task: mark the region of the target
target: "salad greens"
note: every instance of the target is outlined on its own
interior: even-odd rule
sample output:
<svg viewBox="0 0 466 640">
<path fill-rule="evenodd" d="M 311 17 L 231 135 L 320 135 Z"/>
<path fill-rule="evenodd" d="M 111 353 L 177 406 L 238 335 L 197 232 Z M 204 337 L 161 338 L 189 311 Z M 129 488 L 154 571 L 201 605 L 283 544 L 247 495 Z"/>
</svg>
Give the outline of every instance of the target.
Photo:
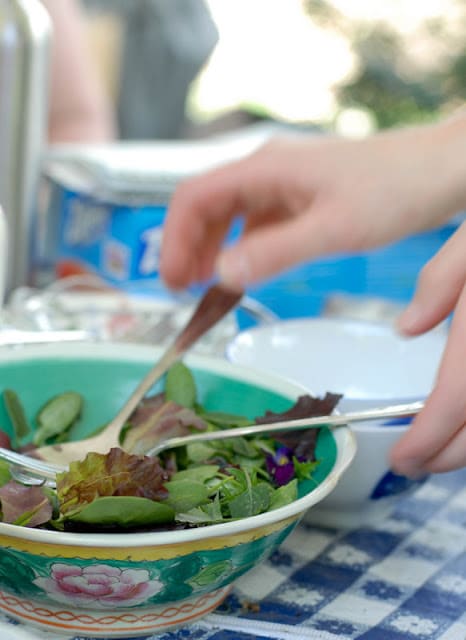
<svg viewBox="0 0 466 640">
<path fill-rule="evenodd" d="M 13 430 L 15 435 L 14 441 L 17 442 L 29 433 L 29 425 L 26 418 L 23 407 L 16 392 L 10 389 L 6 389 L 3 394 L 3 397 L 7 413 L 13 426 Z"/>
<path fill-rule="evenodd" d="M 70 391 L 54 397 L 47 402 L 38 413 L 37 418 L 38 428 L 35 432 L 33 441 L 36 446 L 42 446 L 49 438 L 66 432 L 76 421 L 82 412 L 83 400 L 80 394 Z"/>
<path fill-rule="evenodd" d="M 90 453 L 82 460 L 73 462 L 67 472 L 57 474 L 56 490 L 21 485 L 10 477 L 7 463 L 0 463 L 0 520 L 18 525 L 81 531 L 116 531 L 201 526 L 253 516 L 286 505 L 297 498 L 298 481 L 310 478 L 319 462 L 315 457 L 317 430 L 278 434 L 272 439 L 262 435 L 221 440 L 215 439 L 215 432 L 220 429 L 261 422 L 330 414 L 342 396 L 328 393 L 322 399 L 303 394 L 285 413 L 268 412 L 253 421 L 243 416 L 208 411 L 199 403 L 196 385 L 192 372 L 179 361 L 167 373 L 163 392 L 143 399 L 120 434 L 120 447 L 111 449 L 107 454 Z M 83 398 L 72 390 L 49 399 L 37 414 L 35 428 L 28 424 L 20 400 L 13 390 L 6 390 L 2 395 L 15 434 L 13 439 L 17 447 L 32 433 L 35 446 L 66 440 L 71 427 L 85 410 Z M 212 440 L 196 443 L 153 457 L 143 455 L 160 437 L 207 431 L 212 431 Z"/>
</svg>

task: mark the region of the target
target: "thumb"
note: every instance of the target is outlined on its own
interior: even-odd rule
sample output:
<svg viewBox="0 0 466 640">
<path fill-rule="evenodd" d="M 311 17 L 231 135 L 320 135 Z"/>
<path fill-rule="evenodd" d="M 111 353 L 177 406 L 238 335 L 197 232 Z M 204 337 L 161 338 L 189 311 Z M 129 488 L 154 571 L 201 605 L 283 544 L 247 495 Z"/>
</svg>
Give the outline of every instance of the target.
<svg viewBox="0 0 466 640">
<path fill-rule="evenodd" d="M 300 263 L 318 256 L 335 252 L 340 249 L 339 233 L 332 229 L 328 221 L 332 217 L 320 212 L 315 214 L 309 210 L 297 217 L 265 227 L 256 227 L 248 232 L 234 245 L 222 250 L 217 259 L 215 269 L 219 280 L 230 288 L 239 289 L 266 279 Z"/>
</svg>

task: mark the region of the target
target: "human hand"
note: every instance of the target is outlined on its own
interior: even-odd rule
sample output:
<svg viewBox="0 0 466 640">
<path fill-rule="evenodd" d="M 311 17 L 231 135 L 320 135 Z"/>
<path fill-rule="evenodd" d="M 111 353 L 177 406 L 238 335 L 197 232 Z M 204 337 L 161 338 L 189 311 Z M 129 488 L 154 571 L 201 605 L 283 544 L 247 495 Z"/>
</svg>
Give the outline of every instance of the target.
<svg viewBox="0 0 466 640">
<path fill-rule="evenodd" d="M 416 476 L 430 472 L 442 472 L 466 466 L 466 390 L 465 386 L 466 350 L 466 223 L 463 223 L 434 257 L 421 271 L 416 293 L 411 303 L 399 319 L 398 327 L 406 335 L 417 335 L 431 329 L 454 312 L 447 343 L 433 390 L 427 399 L 423 410 L 413 422 L 410 429 L 397 443 L 391 453 L 391 462 L 394 469 L 400 473 L 410 476 Z"/>
<path fill-rule="evenodd" d="M 459 140 L 453 125 L 448 122 L 441 125 L 400 130 L 382 134 L 363 140 L 349 140 L 326 136 L 306 136 L 274 140 L 247 158 L 186 181 L 174 194 L 165 224 L 161 260 L 161 275 L 170 287 L 183 288 L 196 281 L 208 280 L 214 273 L 228 286 L 239 288 L 260 281 L 296 264 L 324 255 L 357 252 L 396 240 L 405 235 L 435 226 L 458 210 L 462 193 L 456 183 L 458 172 L 463 177 L 463 141 Z M 243 216 L 245 223 L 244 234 L 234 246 L 223 248 L 223 242 L 233 219 L 239 215 Z"/>
<path fill-rule="evenodd" d="M 215 272 L 226 285 L 241 288 L 301 262 L 323 255 L 364 250 L 437 225 L 466 206 L 464 151 L 466 144 L 466 119 L 464 115 L 439 125 L 396 131 L 359 141 L 325 137 L 306 137 L 271 142 L 250 157 L 186 182 L 177 192 L 172 201 L 164 233 L 161 274 L 169 286 L 183 287 L 197 280 L 207 279 Z M 400 330 L 408 335 L 416 335 L 433 327 L 453 311 L 455 316 L 435 387 L 409 431 L 392 450 L 391 461 L 394 469 L 407 475 L 448 470 L 466 465 L 466 401 L 464 369 L 466 360 L 466 230 L 461 228 L 423 270 L 414 302 L 400 320 Z M 233 217 L 241 213 L 245 219 L 245 232 L 238 244 L 226 249 L 221 247 Z"/>
</svg>

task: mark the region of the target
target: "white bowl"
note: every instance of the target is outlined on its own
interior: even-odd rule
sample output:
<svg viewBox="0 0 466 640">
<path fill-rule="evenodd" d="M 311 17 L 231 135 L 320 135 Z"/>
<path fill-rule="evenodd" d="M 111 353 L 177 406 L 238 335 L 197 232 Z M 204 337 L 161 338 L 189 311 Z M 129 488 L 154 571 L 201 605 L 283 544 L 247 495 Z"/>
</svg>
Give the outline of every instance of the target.
<svg viewBox="0 0 466 640">
<path fill-rule="evenodd" d="M 226 357 L 233 362 L 280 375 L 302 384 L 312 393 L 319 396 L 328 391 L 344 394 L 337 408 L 341 412 L 424 399 L 431 390 L 446 341 L 446 332 L 435 330 L 421 337 L 407 339 L 399 336 L 390 325 L 365 322 L 323 318 L 303 318 L 257 327 L 242 332 L 227 346 Z M 391 425 L 374 422 L 353 424 L 352 428 L 357 438 L 357 454 L 342 483 L 315 509 L 306 516 L 307 520 L 324 524 L 349 526 L 378 517 L 390 509 L 398 497 L 418 484 L 390 472 L 388 458 L 390 449 L 409 426 L 409 419 Z"/>
</svg>

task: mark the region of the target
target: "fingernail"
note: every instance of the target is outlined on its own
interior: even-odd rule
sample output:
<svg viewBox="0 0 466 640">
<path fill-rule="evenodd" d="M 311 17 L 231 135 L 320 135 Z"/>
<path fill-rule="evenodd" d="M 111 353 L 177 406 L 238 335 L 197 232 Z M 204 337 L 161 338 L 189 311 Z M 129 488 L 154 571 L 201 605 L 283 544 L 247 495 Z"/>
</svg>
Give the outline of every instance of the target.
<svg viewBox="0 0 466 640">
<path fill-rule="evenodd" d="M 229 253 L 220 255 L 216 265 L 216 272 L 220 281 L 227 286 L 231 288 L 237 288 L 242 289 L 248 284 L 250 277 L 250 267 L 249 262 L 244 254 L 236 254 Z"/>
</svg>

